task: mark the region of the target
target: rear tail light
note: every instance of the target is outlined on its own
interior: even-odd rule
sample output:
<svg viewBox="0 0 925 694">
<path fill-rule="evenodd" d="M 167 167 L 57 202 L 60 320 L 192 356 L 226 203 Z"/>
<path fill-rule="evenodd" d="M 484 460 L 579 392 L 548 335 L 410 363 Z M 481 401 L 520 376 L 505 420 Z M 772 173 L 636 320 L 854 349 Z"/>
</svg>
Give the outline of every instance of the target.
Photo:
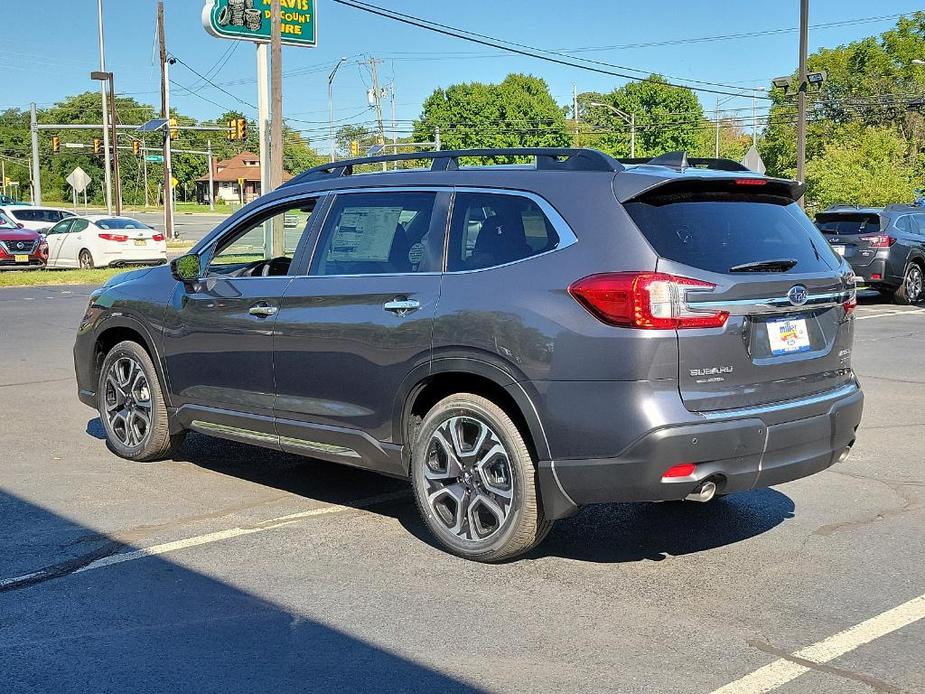
<svg viewBox="0 0 925 694">
<path fill-rule="evenodd" d="M 101 233 L 97 236 L 104 240 L 119 242 L 125 242 L 129 239 L 128 235 L 107 233 Z"/>
<path fill-rule="evenodd" d="M 592 275 L 574 282 L 569 288 L 569 293 L 593 315 L 603 322 L 616 326 L 649 329 L 670 329 L 723 327 L 728 317 L 728 311 L 693 311 L 687 306 L 686 297 L 688 289 L 707 290 L 715 288 L 714 284 L 693 279 L 660 273 L 646 272 L 623 272 Z"/>
<path fill-rule="evenodd" d="M 693 474 L 696 469 L 696 465 L 693 463 L 681 463 L 670 468 L 663 473 L 662 478 L 672 478 L 687 477 Z"/>
<path fill-rule="evenodd" d="M 735 180 L 735 184 L 739 186 L 762 186 L 766 185 L 768 181 L 766 179 L 756 178 L 743 178 Z"/>
<path fill-rule="evenodd" d="M 847 299 L 842 303 L 846 316 L 847 316 L 853 313 L 857 306 L 856 276 L 852 275 L 846 278 L 847 292 Z"/>
<path fill-rule="evenodd" d="M 896 238 L 886 235 L 872 235 L 870 236 L 861 236 L 859 240 L 867 242 L 873 248 L 889 248 L 896 242 Z"/>
<path fill-rule="evenodd" d="M 165 236 L 161 234 L 155 234 L 152 236 L 152 240 L 156 242 L 161 242 L 165 240 Z"/>
</svg>

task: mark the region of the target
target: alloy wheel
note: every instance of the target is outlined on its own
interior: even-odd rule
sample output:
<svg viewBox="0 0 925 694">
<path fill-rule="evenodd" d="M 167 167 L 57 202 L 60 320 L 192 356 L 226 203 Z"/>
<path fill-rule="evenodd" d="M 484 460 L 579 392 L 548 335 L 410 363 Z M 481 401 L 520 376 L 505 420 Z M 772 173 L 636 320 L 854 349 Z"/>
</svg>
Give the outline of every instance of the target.
<svg viewBox="0 0 925 694">
<path fill-rule="evenodd" d="M 88 251 L 84 250 L 79 255 L 78 262 L 79 260 L 79 267 L 82 269 L 92 269 L 94 266 L 93 262 L 92 257 Z"/>
<path fill-rule="evenodd" d="M 463 415 L 450 418 L 436 429 L 428 444 L 426 458 L 423 462 L 423 477 L 427 502 L 437 519 L 442 530 L 459 540 L 480 542 L 492 537 L 501 530 L 511 513 L 514 503 L 514 485 L 512 467 L 508 452 L 495 431 L 483 421 L 473 416 Z"/>
<path fill-rule="evenodd" d="M 905 280 L 906 286 L 906 294 L 910 302 L 914 303 L 918 301 L 922 298 L 923 288 L 923 274 L 921 269 L 918 265 L 912 264 L 907 272 Z"/>
<path fill-rule="evenodd" d="M 147 378 L 140 364 L 132 357 L 122 356 L 113 362 L 106 376 L 104 393 L 105 413 L 112 435 L 123 445 L 130 448 L 143 444 L 147 438 L 151 427 L 152 410 L 151 393 Z"/>
</svg>

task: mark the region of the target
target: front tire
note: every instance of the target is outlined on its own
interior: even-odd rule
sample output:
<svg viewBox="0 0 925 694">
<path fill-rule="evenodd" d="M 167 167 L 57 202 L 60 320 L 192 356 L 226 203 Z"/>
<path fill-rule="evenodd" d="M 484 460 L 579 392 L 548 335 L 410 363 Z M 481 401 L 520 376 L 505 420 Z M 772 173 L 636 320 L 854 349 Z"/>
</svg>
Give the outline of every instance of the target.
<svg viewBox="0 0 925 694">
<path fill-rule="evenodd" d="M 95 267 L 92 255 L 89 250 L 84 249 L 79 252 L 78 258 L 79 269 L 92 269 Z"/>
<path fill-rule="evenodd" d="M 916 304 L 922 300 L 925 295 L 925 276 L 921 267 L 917 263 L 913 262 L 908 267 L 902 283 L 896 290 L 894 294 L 894 299 L 897 304 L 904 305 Z"/>
<path fill-rule="evenodd" d="M 423 519 L 436 539 L 451 552 L 467 559 L 485 562 L 501 561 L 524 553 L 544 538 L 553 524 L 544 517 L 537 491 L 535 466 L 522 435 L 509 416 L 493 402 L 475 394 L 461 393 L 443 399 L 432 408 L 421 424 L 412 448 L 412 484 L 415 498 Z"/>
<path fill-rule="evenodd" d="M 134 341 L 124 341 L 115 345 L 106 356 L 101 369 L 98 386 L 98 409 L 110 448 L 121 457 L 138 461 L 152 461 L 168 457 L 182 444 L 183 434 L 171 435 L 165 403 L 153 362 L 144 348 Z"/>
</svg>

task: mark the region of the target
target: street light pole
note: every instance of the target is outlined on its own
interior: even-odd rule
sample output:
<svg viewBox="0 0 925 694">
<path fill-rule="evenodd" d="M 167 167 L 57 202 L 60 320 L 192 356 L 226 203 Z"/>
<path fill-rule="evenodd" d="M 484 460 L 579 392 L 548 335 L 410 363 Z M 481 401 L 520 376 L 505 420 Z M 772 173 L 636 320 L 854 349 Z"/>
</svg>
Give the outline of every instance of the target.
<svg viewBox="0 0 925 694">
<path fill-rule="evenodd" d="M 109 119 L 105 84 L 101 82 L 100 86 L 101 90 L 103 135 L 105 200 L 108 214 L 112 214 L 112 189 L 109 132 Z M 105 50 L 102 0 L 98 0 L 98 32 L 100 72 L 105 72 Z"/>
<path fill-rule="evenodd" d="M 623 119 L 626 123 L 630 125 L 631 135 L 630 154 L 631 158 L 635 158 L 636 146 L 636 137 L 635 112 L 629 114 L 621 110 L 610 104 L 599 102 L 590 102 L 588 105 L 592 107 L 600 107 L 607 108 L 616 115 Z"/>
<path fill-rule="evenodd" d="M 328 77 L 328 98 L 329 120 L 330 157 L 330 161 L 334 163 L 336 156 L 335 148 L 334 127 L 333 85 L 336 74 L 343 63 L 347 61 L 347 57 L 341 57 L 331 72 Z"/>
<path fill-rule="evenodd" d="M 798 113 L 797 136 L 797 168 L 796 175 L 798 180 L 802 182 L 805 177 L 806 135 L 806 106 L 807 74 L 808 30 L 809 8 L 809 0 L 801 0 L 800 9 L 799 63 L 799 74 L 798 78 L 799 84 L 797 98 Z M 801 207 L 805 204 L 802 195 L 799 203 Z"/>
</svg>

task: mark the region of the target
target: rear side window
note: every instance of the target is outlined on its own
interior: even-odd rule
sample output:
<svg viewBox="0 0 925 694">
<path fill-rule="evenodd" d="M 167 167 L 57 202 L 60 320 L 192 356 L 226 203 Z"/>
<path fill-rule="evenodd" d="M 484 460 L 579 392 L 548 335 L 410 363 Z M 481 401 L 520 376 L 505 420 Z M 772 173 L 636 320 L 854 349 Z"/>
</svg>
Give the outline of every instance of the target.
<svg viewBox="0 0 925 694">
<path fill-rule="evenodd" d="M 314 257 L 312 275 L 350 275 L 385 274 L 439 271 L 439 258 L 429 251 L 432 220 L 436 198 L 436 192 L 398 192 L 338 194 L 326 219 L 319 244 Z"/>
<path fill-rule="evenodd" d="M 17 210 L 13 213 L 15 217 L 21 221 L 56 222 L 60 221 L 64 216 L 57 210 L 39 209 L 29 210 L 24 209 Z"/>
<path fill-rule="evenodd" d="M 866 233 L 877 233 L 880 229 L 880 215 L 864 214 L 836 213 L 821 213 L 816 215 L 816 225 L 823 233 L 842 236 L 855 235 Z"/>
<path fill-rule="evenodd" d="M 100 228 L 108 230 L 115 229 L 151 229 L 147 225 L 137 220 L 120 218 L 111 218 L 109 219 L 102 219 L 97 221 L 96 224 Z"/>
<path fill-rule="evenodd" d="M 553 225 L 536 202 L 524 196 L 511 194 L 463 192 L 456 194 L 453 209 L 448 266 L 449 271 L 476 269 L 505 264 L 554 249 L 559 245 L 560 239 Z"/>
<path fill-rule="evenodd" d="M 749 196 L 706 194 L 657 197 L 626 203 L 624 207 L 655 250 L 661 257 L 711 272 L 726 273 L 736 266 L 774 260 L 796 261 L 788 272 L 814 272 L 835 269 L 839 264 L 829 245 L 796 203 L 772 196 Z"/>
</svg>

